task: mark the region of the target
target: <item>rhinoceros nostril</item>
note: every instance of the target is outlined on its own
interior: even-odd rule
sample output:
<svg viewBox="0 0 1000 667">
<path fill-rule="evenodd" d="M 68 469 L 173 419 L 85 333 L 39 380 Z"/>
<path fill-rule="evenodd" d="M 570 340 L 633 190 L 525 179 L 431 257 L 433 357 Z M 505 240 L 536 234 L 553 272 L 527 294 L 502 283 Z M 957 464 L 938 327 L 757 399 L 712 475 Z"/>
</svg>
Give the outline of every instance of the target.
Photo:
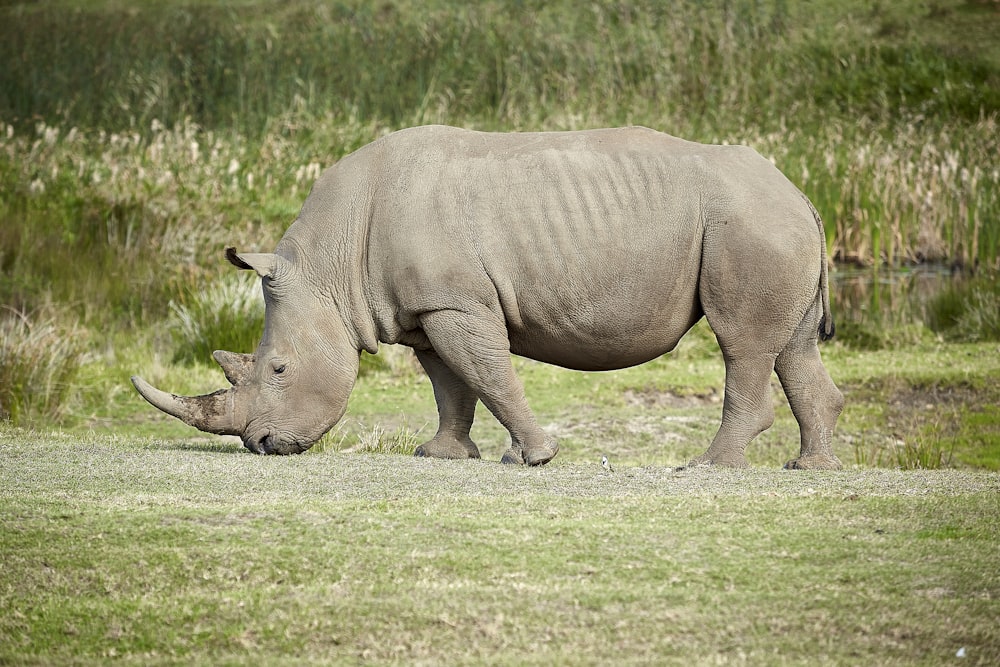
<svg viewBox="0 0 1000 667">
<path fill-rule="evenodd" d="M 270 435 L 266 435 L 259 438 L 249 438 L 244 440 L 244 446 L 253 453 L 260 455 L 268 453 L 267 448 Z"/>
</svg>

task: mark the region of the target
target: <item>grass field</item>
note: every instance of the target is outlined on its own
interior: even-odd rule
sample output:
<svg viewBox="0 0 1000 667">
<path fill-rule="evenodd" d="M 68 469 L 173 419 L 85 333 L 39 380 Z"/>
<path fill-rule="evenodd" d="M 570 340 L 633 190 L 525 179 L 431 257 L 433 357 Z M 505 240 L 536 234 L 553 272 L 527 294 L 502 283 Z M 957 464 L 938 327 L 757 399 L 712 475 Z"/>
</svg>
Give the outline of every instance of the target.
<svg viewBox="0 0 1000 667">
<path fill-rule="evenodd" d="M 0 487 L 1 662 L 13 664 L 205 664 L 859 664 L 947 665 L 962 650 L 965 664 L 994 665 L 999 655 L 997 555 L 1000 478 L 996 473 L 945 471 L 856 471 L 798 474 L 775 470 L 727 471 L 620 465 L 610 474 L 595 461 L 556 463 L 542 469 L 515 469 L 488 462 L 447 462 L 380 454 L 313 453 L 291 458 L 259 458 L 229 444 L 94 435 L 79 437 L 2 428 Z"/>
<path fill-rule="evenodd" d="M 0 5 L 0 241 L 0 664 L 761 664 L 996 665 L 1000 660 L 1000 279 L 1000 5 L 991 0 L 756 0 L 571 2 L 567 0 L 331 2 L 58 0 Z M 720 419 L 724 369 L 713 334 L 700 324 L 672 355 L 626 371 L 588 375 L 515 359 L 533 410 L 563 448 L 544 469 L 512 469 L 495 463 L 507 446 L 507 433 L 481 408 L 473 433 L 486 461 L 427 461 L 408 456 L 437 426 L 431 386 L 409 353 L 395 348 L 367 356 L 344 421 L 301 457 L 254 458 L 232 439 L 205 436 L 143 403 L 127 380 L 137 372 L 164 389 L 194 395 L 224 386 L 210 350 L 253 351 L 264 321 L 258 283 L 222 261 L 223 247 L 270 251 L 323 168 L 394 128 L 437 122 L 490 130 L 559 130 L 638 123 L 694 140 L 748 144 L 775 162 L 815 203 L 824 218 L 830 256 L 879 284 L 891 270 L 932 263 L 966 277 L 912 311 L 895 292 L 847 291 L 833 305 L 839 337 L 821 348 L 825 362 L 848 400 L 832 443 L 845 471 L 801 474 L 779 470 L 797 451 L 797 428 L 775 381 L 776 424 L 749 446 L 750 471 L 676 469 L 707 447 Z"/>
<path fill-rule="evenodd" d="M 778 469 L 797 449 L 797 427 L 776 388 L 776 424 L 750 446 L 751 471 L 676 469 L 706 446 L 718 424 L 724 369 L 705 332 L 696 331 L 672 357 L 618 373 L 582 374 L 518 359 L 530 401 L 545 428 L 562 439 L 560 456 L 546 468 L 508 468 L 497 463 L 507 434 L 482 410 L 473 431 L 487 461 L 430 461 L 408 455 L 437 422 L 429 383 L 401 351 L 389 351 L 392 365 L 361 377 L 344 420 L 324 440 L 302 456 L 265 458 L 250 455 L 236 439 L 205 436 L 151 409 L 123 385 L 131 360 L 122 358 L 117 381 L 103 373 L 89 390 L 107 397 L 107 411 L 90 415 L 87 429 L 0 428 L 0 607 L 0 663 L 251 664 L 858 664 L 938 665 L 964 649 L 964 664 L 993 664 L 1000 655 L 997 551 L 1000 511 L 999 349 L 996 344 L 945 344 L 866 352 L 839 345 L 824 345 L 826 361 L 848 399 L 833 445 L 848 469 L 835 473 L 795 473 Z M 206 391 L 223 382 L 219 370 L 164 364 L 156 377 L 179 391 Z"/>
</svg>

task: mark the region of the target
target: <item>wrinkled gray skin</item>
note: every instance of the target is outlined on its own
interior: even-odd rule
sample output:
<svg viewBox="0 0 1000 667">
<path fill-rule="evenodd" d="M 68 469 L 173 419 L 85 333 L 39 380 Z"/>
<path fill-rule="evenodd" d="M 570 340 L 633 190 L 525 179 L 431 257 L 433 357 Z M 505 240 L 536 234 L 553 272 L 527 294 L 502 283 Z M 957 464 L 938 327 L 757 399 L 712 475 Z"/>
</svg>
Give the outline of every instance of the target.
<svg viewBox="0 0 1000 667">
<path fill-rule="evenodd" d="M 478 459 L 480 452 L 469 436 L 477 401 L 482 401 L 509 432 L 512 442 L 504 463 L 545 464 L 557 454 L 558 443 L 539 427 L 511 365 L 511 353 L 574 369 L 611 370 L 642 363 L 666 353 L 704 315 L 716 334 L 725 359 L 726 379 L 722 424 L 708 450 L 692 463 L 746 467 L 746 445 L 773 422 L 770 373 L 777 372 L 801 432 L 801 452 L 786 468 L 838 468 L 829 440 L 844 401 L 821 362 L 816 339 L 832 335 L 822 223 L 810 203 L 771 163 L 746 147 L 699 145 L 642 128 L 556 133 L 490 134 L 437 126 L 415 128 L 391 134 L 342 159 L 319 178 L 296 220 L 271 254 L 226 254 L 236 267 L 255 270 L 262 278 L 267 313 L 263 337 L 254 355 L 215 353 L 233 388 L 194 398 L 169 395 L 134 377 L 135 386 L 153 405 L 207 432 L 239 435 L 253 452 L 281 454 L 303 452 L 341 418 L 358 371 L 360 350 L 376 353 L 379 342 L 411 346 L 432 381 L 440 419 L 437 435 L 416 449 L 419 456 Z"/>
</svg>

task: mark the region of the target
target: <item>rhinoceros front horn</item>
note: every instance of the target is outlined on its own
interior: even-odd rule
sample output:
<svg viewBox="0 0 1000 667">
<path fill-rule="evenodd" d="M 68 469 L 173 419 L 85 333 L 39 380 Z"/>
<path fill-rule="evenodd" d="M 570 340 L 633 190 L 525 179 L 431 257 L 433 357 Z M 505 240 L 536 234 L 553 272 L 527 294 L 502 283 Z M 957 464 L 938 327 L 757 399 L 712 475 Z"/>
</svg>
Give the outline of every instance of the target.
<svg viewBox="0 0 1000 667">
<path fill-rule="evenodd" d="M 138 376 L 133 376 L 131 380 L 136 389 L 150 404 L 164 412 L 173 416 L 198 429 L 206 432 L 223 435 L 241 435 L 246 425 L 239 423 L 234 406 L 235 393 L 233 389 L 221 390 L 205 395 L 193 397 L 178 396 L 164 392 L 154 387 Z"/>
</svg>

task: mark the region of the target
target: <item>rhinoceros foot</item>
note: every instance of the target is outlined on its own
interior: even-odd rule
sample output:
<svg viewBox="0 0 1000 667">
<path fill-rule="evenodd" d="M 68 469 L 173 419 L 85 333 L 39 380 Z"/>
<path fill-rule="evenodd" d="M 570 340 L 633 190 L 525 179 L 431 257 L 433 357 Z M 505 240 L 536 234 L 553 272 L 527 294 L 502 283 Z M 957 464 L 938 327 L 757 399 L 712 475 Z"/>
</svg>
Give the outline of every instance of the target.
<svg viewBox="0 0 1000 667">
<path fill-rule="evenodd" d="M 532 466 L 544 465 L 553 459 L 559 451 L 559 447 L 557 441 L 553 438 L 548 437 L 542 442 L 530 447 L 520 447 L 513 445 L 504 453 L 501 459 L 501 463 L 511 465 L 521 465 L 526 464 Z"/>
<path fill-rule="evenodd" d="M 524 460 L 527 465 L 534 466 L 546 464 L 554 458 L 559 450 L 558 442 L 553 438 L 547 436 L 544 441 L 531 447 L 525 447 L 523 451 Z"/>
<path fill-rule="evenodd" d="M 524 460 L 521 449 L 512 446 L 504 453 L 501 459 L 501 463 L 507 465 L 524 465 Z"/>
<path fill-rule="evenodd" d="M 838 470 L 843 468 L 842 464 L 836 456 L 830 455 L 806 455 L 790 460 L 784 465 L 784 469 L 793 470 Z"/>
<path fill-rule="evenodd" d="M 724 452 L 716 454 L 711 452 L 707 452 L 690 461 L 686 467 L 694 467 L 717 466 L 736 468 L 746 468 L 751 466 L 745 456 L 742 452 Z"/>
<path fill-rule="evenodd" d="M 414 453 L 416 456 L 451 459 L 464 459 L 468 458 L 479 459 L 480 453 L 478 448 L 471 439 L 465 438 L 460 440 L 452 437 L 438 435 L 429 441 L 417 447 Z"/>
</svg>

